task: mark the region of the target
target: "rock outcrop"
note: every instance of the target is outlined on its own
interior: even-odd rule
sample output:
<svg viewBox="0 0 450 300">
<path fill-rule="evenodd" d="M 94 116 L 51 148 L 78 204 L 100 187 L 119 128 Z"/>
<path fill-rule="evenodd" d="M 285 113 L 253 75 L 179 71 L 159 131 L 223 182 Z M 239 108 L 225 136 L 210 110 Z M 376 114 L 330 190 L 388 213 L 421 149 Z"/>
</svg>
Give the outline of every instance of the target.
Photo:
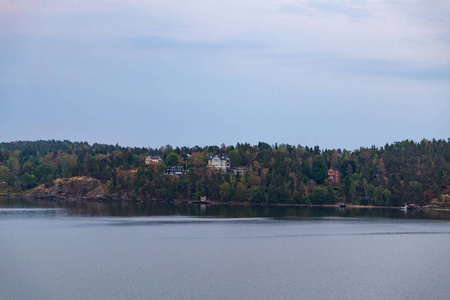
<svg viewBox="0 0 450 300">
<path fill-rule="evenodd" d="M 52 186 L 48 187 L 41 185 L 37 187 L 28 195 L 33 198 L 51 198 L 69 200 L 78 200 L 82 199 L 87 200 L 103 199 L 105 196 L 106 189 L 104 184 L 100 180 L 89 177 L 71 177 L 73 178 L 58 179 L 54 180 Z"/>
</svg>

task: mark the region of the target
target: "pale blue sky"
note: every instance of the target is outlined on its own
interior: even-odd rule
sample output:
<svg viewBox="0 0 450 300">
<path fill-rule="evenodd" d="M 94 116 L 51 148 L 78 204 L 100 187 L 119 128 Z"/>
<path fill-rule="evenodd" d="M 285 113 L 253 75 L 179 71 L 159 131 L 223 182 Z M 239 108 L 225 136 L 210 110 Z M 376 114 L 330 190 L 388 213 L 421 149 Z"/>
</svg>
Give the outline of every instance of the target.
<svg viewBox="0 0 450 300">
<path fill-rule="evenodd" d="M 51 139 L 64 139 L 142 147 L 211 145 L 264 142 L 351 149 L 409 139 L 450 138 L 450 2 L 445 0 L 413 0 L 281 1 L 267 0 L 227 1 L 183 1 L 17 0 L 0 0 L 0 141 Z"/>
</svg>

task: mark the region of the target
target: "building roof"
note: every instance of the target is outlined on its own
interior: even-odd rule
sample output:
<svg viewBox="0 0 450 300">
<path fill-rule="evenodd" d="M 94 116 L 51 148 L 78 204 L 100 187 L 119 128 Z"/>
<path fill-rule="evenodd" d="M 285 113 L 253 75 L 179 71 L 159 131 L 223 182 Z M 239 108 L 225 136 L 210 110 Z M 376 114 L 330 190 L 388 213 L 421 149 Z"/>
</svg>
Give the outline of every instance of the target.
<svg viewBox="0 0 450 300">
<path fill-rule="evenodd" d="M 183 166 L 169 166 L 168 165 L 167 170 L 185 170 L 185 167 Z"/>
<path fill-rule="evenodd" d="M 208 156 L 208 160 L 210 160 L 216 157 L 217 157 L 222 160 L 227 160 L 228 158 L 228 156 L 224 154 L 209 154 Z"/>
</svg>

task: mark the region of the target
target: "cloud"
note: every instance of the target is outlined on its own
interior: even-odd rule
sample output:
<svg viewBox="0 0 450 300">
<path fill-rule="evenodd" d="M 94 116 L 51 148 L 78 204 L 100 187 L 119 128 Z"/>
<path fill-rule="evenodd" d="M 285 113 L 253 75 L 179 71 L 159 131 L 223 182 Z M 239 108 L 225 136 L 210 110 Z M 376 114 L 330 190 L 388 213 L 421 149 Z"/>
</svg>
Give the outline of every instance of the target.
<svg viewBox="0 0 450 300">
<path fill-rule="evenodd" d="M 302 54 L 296 53 L 286 53 L 284 54 L 270 55 L 272 58 L 277 59 L 289 65 L 296 65 L 311 68 L 315 68 L 330 72 L 337 74 L 347 74 L 366 75 L 380 77 L 396 77 L 423 80 L 450 80 L 450 63 L 442 64 L 437 64 L 422 62 L 414 62 L 401 60 L 385 59 L 376 59 L 354 58 L 334 56 L 326 53 L 306 53 Z"/>
<path fill-rule="evenodd" d="M 157 36 L 141 36 L 137 37 L 127 37 L 115 40 L 118 45 L 131 45 L 135 47 L 146 49 L 147 48 L 168 50 L 169 49 L 180 51 L 192 50 L 204 52 L 215 51 L 244 50 L 260 50 L 266 48 L 267 46 L 246 40 L 214 41 L 196 42 L 198 41 L 187 41 L 170 38 L 166 38 Z"/>
<path fill-rule="evenodd" d="M 291 13 L 303 15 L 312 14 L 319 12 L 328 14 L 328 16 L 333 15 L 342 15 L 351 18 L 366 18 L 374 15 L 365 6 L 356 5 L 352 2 L 334 1 L 310 1 L 302 4 L 288 5 L 284 4 L 279 6 L 279 11 L 283 13 Z"/>
<path fill-rule="evenodd" d="M 417 63 L 413 63 L 401 61 L 381 60 L 373 59 L 375 60 L 347 60 L 339 63 L 339 69 L 345 72 L 371 74 L 369 75 L 393 77 L 400 77 L 413 79 L 438 80 L 450 80 L 450 65 L 434 65 Z"/>
</svg>

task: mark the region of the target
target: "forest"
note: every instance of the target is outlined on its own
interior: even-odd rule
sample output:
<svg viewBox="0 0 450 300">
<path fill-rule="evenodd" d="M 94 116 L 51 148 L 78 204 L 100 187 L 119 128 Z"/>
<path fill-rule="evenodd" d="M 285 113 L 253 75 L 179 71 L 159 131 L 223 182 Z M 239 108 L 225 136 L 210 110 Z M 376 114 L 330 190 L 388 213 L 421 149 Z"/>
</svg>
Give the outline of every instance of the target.
<svg viewBox="0 0 450 300">
<path fill-rule="evenodd" d="M 240 143 L 234 146 L 176 147 L 166 145 L 158 149 L 125 147 L 95 143 L 63 141 L 21 141 L 0 143 L 0 193 L 26 193 L 39 185 L 52 186 L 54 179 L 81 176 L 89 176 L 100 180 L 106 186 L 106 197 L 113 199 L 167 200 L 180 199 L 198 199 L 203 195 L 212 200 L 227 202 L 281 203 L 292 204 L 330 204 L 341 202 L 363 205 L 398 206 L 408 203 L 423 205 L 432 203 L 448 197 L 450 186 L 450 138 L 446 140 L 423 140 L 419 142 L 408 140 L 387 144 L 383 147 L 362 148 L 353 151 L 342 149 L 321 149 L 317 146 L 312 147 L 297 145 L 259 143 L 255 145 Z M 226 154 L 230 159 L 231 167 L 243 169 L 246 174 L 223 173 L 206 165 L 208 154 Z M 165 175 L 166 166 L 186 166 L 187 172 L 179 176 Z M 340 170 L 340 181 L 335 183 L 326 182 L 328 168 Z M 149 155 L 160 155 L 164 163 L 147 165 L 144 159 Z"/>
</svg>

